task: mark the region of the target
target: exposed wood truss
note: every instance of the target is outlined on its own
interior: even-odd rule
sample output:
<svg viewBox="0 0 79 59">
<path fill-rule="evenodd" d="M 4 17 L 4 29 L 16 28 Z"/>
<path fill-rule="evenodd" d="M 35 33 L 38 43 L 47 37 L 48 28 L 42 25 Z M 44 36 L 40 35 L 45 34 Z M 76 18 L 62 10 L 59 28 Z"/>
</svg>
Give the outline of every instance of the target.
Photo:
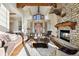
<svg viewBox="0 0 79 59">
<path fill-rule="evenodd" d="M 51 5 L 55 6 L 57 4 L 55 3 L 16 3 L 17 8 L 23 8 L 25 6 L 51 6 Z"/>
</svg>

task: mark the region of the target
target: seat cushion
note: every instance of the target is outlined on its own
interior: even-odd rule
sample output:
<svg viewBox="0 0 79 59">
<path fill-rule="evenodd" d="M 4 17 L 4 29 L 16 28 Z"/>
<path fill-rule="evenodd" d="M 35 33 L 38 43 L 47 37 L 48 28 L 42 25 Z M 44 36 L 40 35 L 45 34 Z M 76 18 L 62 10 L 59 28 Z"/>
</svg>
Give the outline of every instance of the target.
<svg viewBox="0 0 79 59">
<path fill-rule="evenodd" d="M 5 50 L 3 46 L 1 49 L 0 47 L 0 56 L 5 56 Z"/>
</svg>

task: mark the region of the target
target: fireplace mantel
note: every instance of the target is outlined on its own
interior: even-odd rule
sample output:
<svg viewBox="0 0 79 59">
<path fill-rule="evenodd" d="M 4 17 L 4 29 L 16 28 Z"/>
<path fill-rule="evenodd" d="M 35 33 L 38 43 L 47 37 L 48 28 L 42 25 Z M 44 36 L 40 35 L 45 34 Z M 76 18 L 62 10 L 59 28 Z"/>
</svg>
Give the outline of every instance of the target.
<svg viewBox="0 0 79 59">
<path fill-rule="evenodd" d="M 59 23 L 54 26 L 57 28 L 57 29 L 68 26 L 72 29 L 75 29 L 75 27 L 77 24 L 77 22 L 66 21 L 66 22 Z"/>
</svg>

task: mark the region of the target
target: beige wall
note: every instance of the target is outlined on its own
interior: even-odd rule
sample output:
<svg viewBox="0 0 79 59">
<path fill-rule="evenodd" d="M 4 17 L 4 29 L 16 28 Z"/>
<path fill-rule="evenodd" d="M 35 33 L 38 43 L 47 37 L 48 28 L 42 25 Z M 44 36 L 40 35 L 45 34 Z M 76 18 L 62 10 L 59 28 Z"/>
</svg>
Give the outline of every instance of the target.
<svg viewBox="0 0 79 59">
<path fill-rule="evenodd" d="M 49 30 L 52 30 L 52 34 L 56 36 L 57 36 L 57 28 L 55 26 L 57 23 L 57 16 L 55 14 L 51 14 L 50 13 L 49 18 L 51 21 L 50 20 L 51 24 L 51 29 Z"/>
<path fill-rule="evenodd" d="M 27 28 L 30 27 L 30 20 L 25 17 L 19 16 L 14 16 L 10 17 L 10 31 L 15 32 L 20 32 L 19 29 L 18 25 L 19 27 L 19 20 L 22 20 L 22 31 L 25 35 L 27 32 Z"/>
<path fill-rule="evenodd" d="M 21 18 L 16 16 L 12 17 L 10 17 L 10 31 L 15 32 L 19 32 L 19 28 L 18 25 L 19 27 L 18 23 Z"/>
</svg>

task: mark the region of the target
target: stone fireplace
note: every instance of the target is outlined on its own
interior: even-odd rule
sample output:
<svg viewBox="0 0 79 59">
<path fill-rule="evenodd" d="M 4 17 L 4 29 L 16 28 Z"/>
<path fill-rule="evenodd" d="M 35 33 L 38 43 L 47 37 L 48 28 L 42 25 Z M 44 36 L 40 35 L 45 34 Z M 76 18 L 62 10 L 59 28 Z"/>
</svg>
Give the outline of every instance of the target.
<svg viewBox="0 0 79 59">
<path fill-rule="evenodd" d="M 70 41 L 72 36 L 71 37 L 71 32 L 73 29 L 74 31 L 77 24 L 76 22 L 67 21 L 65 22 L 59 23 L 54 26 L 56 27 L 58 31 L 57 35 L 58 33 L 58 38 L 59 38 L 68 42 L 72 42 Z"/>
</svg>

